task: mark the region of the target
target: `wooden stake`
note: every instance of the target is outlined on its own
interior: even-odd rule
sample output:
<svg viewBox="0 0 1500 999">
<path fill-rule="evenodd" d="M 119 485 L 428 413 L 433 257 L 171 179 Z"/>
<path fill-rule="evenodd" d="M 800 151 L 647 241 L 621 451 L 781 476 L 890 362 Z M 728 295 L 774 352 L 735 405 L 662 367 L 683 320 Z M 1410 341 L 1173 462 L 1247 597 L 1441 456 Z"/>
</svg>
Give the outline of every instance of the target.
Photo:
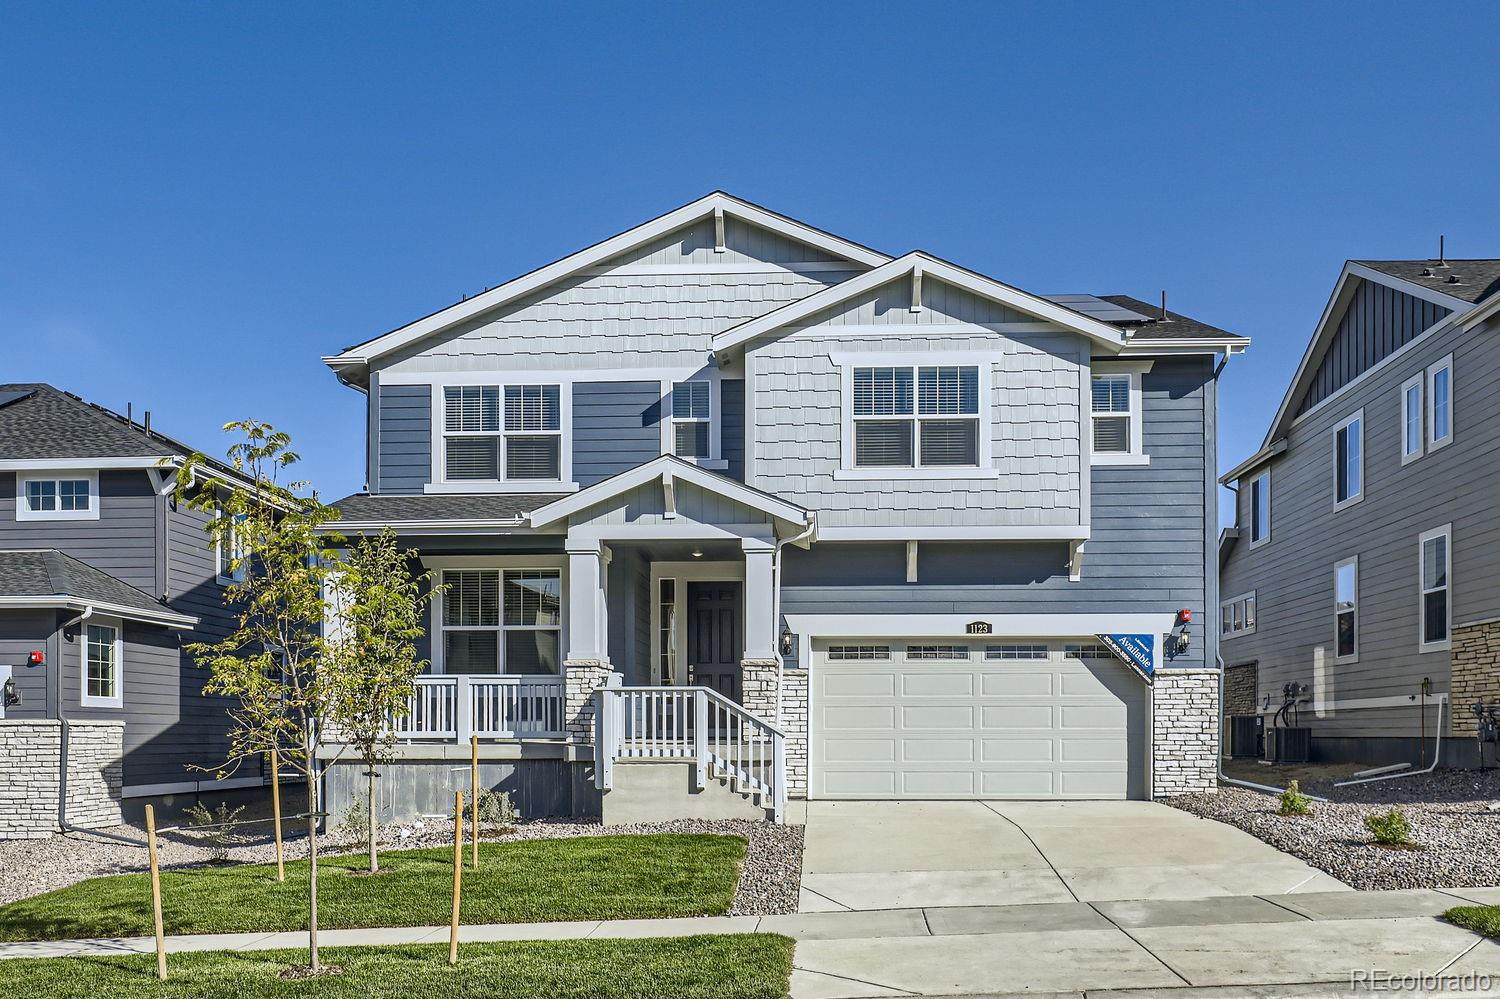
<svg viewBox="0 0 1500 999">
<path fill-rule="evenodd" d="M 478 736 L 471 736 L 471 800 L 470 804 L 471 814 L 471 841 L 472 865 L 476 870 L 479 865 L 479 776 L 478 753 Z"/>
<path fill-rule="evenodd" d="M 455 792 L 455 820 L 453 866 L 452 910 L 450 928 L 449 965 L 457 964 L 458 953 L 461 885 L 464 802 L 463 792 Z"/>
<path fill-rule="evenodd" d="M 285 881 L 281 816 L 280 783 L 279 778 L 279 754 L 274 746 L 270 752 L 272 792 L 274 841 L 278 883 Z"/>
<path fill-rule="evenodd" d="M 158 978 L 164 981 L 168 978 L 167 972 L 160 883 L 154 807 L 148 803 L 145 807 L 145 812 L 148 840 L 148 852 L 152 897 L 155 942 Z"/>
</svg>

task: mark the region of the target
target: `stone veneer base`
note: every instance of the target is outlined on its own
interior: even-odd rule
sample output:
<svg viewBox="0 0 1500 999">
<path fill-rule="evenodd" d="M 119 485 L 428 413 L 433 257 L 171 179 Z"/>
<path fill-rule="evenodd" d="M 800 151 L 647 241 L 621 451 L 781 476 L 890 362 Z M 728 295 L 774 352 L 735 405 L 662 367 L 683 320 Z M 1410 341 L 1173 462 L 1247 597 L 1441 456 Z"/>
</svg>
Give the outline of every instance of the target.
<svg viewBox="0 0 1500 999">
<path fill-rule="evenodd" d="M 56 720 L 0 719 L 0 839 L 43 838 L 59 831 L 59 770 L 62 759 L 62 723 Z M 124 820 L 121 811 L 123 721 L 74 721 L 69 723 L 65 819 L 72 828 L 89 829 L 118 825 Z"/>
</svg>

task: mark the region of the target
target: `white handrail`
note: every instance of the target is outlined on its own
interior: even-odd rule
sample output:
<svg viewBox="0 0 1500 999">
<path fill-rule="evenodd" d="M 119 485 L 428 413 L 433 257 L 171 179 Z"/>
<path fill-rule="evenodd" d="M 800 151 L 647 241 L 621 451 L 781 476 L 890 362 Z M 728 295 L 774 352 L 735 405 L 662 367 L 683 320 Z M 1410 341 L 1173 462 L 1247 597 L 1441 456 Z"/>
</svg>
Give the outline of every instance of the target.
<svg viewBox="0 0 1500 999">
<path fill-rule="evenodd" d="M 465 742 L 472 736 L 488 739 L 561 738 L 565 736 L 565 697 L 562 677 L 522 675 L 496 676 L 419 676 L 406 714 L 392 719 L 393 731 L 399 740 L 437 740 Z"/>
<path fill-rule="evenodd" d="M 709 779 L 725 779 L 741 793 L 757 795 L 770 804 L 775 822 L 783 822 L 785 807 L 785 737 L 782 731 L 711 688 L 673 686 L 603 687 L 598 694 L 596 741 L 599 751 L 595 780 L 602 791 L 612 787 L 615 761 L 626 759 L 682 760 L 694 761 L 697 786 L 701 789 Z"/>
</svg>

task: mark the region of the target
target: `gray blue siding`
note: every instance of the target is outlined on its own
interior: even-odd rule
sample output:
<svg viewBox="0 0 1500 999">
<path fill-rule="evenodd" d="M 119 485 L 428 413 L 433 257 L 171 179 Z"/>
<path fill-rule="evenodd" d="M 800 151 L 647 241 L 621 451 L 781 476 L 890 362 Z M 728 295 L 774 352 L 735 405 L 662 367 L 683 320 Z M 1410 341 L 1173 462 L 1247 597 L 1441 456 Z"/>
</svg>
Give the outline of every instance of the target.
<svg viewBox="0 0 1500 999">
<path fill-rule="evenodd" d="M 739 481 L 745 481 L 745 379 L 721 379 L 721 456 L 727 463 L 726 474 Z"/>
<path fill-rule="evenodd" d="M 99 473 L 100 515 L 96 520 L 58 521 L 18 521 L 16 517 L 16 473 L 0 473 L 0 548 L 13 549 L 56 548 L 152 595 L 157 592 L 156 516 L 158 500 L 144 471 L 103 471 Z"/>
<path fill-rule="evenodd" d="M 376 493 L 418 494 L 431 479 L 433 438 L 432 415 L 432 387 L 427 385 L 377 385 L 371 390 L 377 393 L 378 420 L 376 453 L 378 465 L 371 487 Z"/>
<path fill-rule="evenodd" d="M 661 453 L 661 424 L 662 406 L 660 381 L 577 382 L 572 386 L 573 428 L 573 481 L 584 487 L 653 459 Z"/>
</svg>

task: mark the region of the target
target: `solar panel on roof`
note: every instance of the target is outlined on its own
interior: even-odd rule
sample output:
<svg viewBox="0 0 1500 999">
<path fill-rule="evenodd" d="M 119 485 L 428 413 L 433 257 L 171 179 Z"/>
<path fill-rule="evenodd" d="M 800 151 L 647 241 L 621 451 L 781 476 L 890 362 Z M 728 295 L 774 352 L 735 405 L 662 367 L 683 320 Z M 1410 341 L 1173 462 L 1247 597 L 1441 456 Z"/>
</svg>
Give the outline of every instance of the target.
<svg viewBox="0 0 1500 999">
<path fill-rule="evenodd" d="M 12 390 L 0 392 L 0 407 L 4 406 L 19 400 L 29 397 L 34 394 L 34 390 L 26 390 L 20 391 Z"/>
<path fill-rule="evenodd" d="M 1151 320 L 1149 317 L 1092 295 L 1083 294 L 1043 295 L 1048 300 L 1103 322 L 1120 323 L 1145 322 Z"/>
</svg>

